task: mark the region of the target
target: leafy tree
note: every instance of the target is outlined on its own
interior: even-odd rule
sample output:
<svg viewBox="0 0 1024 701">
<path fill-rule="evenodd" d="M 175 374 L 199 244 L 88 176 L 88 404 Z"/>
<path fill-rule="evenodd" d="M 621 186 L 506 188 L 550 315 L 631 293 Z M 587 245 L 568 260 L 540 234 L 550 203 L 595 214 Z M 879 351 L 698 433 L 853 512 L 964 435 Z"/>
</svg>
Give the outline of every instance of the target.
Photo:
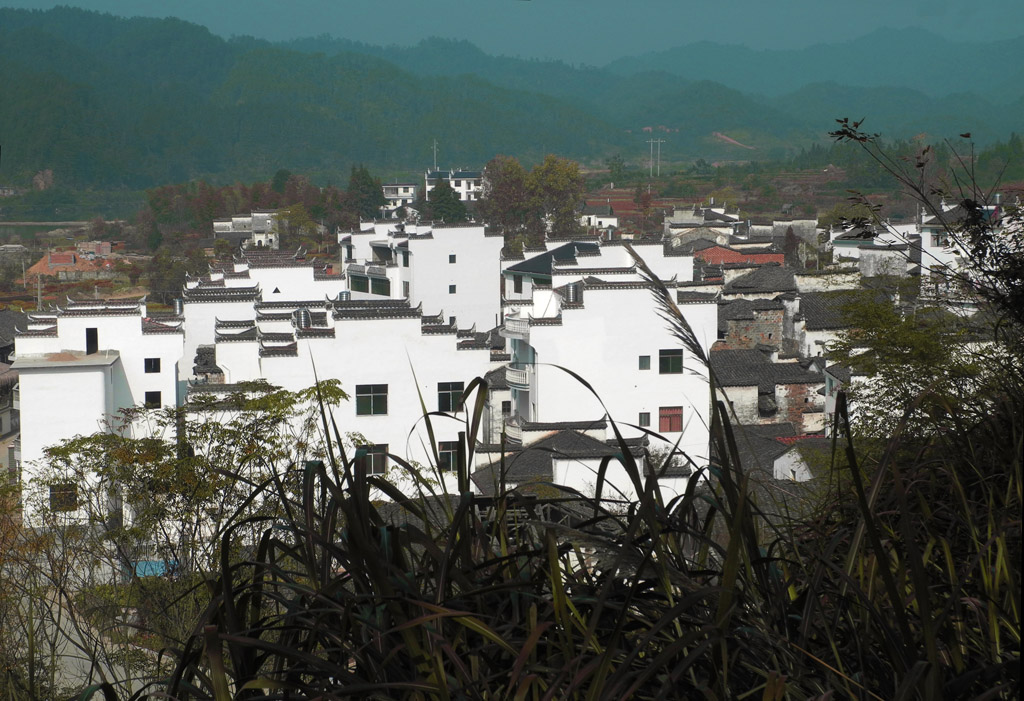
<svg viewBox="0 0 1024 701">
<path fill-rule="evenodd" d="M 545 157 L 544 161 L 531 171 L 527 180 L 533 204 L 541 211 L 549 226 L 552 235 L 562 237 L 578 235 L 582 228 L 579 221 L 579 209 L 583 202 L 585 189 L 585 181 L 576 162 L 549 154 Z"/>
<path fill-rule="evenodd" d="M 539 209 L 532 202 L 529 189 L 527 172 L 516 158 L 499 155 L 494 158 L 485 166 L 483 175 L 484 179 L 483 194 L 479 204 L 480 215 L 488 225 L 496 229 L 508 238 L 529 231 L 540 231 L 542 226 Z"/>
<path fill-rule="evenodd" d="M 441 179 L 428 195 L 429 217 L 435 220 L 441 220 L 447 223 L 465 222 L 468 218 L 468 214 L 464 203 L 460 200 L 458 195 L 445 179 Z"/>
</svg>

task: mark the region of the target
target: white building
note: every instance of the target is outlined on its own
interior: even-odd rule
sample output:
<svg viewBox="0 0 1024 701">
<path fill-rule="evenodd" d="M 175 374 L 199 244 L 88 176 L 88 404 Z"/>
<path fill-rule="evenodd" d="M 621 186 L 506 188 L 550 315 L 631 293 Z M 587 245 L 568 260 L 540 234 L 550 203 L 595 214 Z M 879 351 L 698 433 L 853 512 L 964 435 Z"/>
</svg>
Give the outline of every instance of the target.
<svg viewBox="0 0 1024 701">
<path fill-rule="evenodd" d="M 400 208 L 413 206 L 417 198 L 418 184 L 410 182 L 382 184 L 383 195 L 386 201 L 384 212 L 386 216 L 390 216 Z"/>
<path fill-rule="evenodd" d="M 511 362 L 505 376 L 512 393 L 509 435 L 517 439 L 522 427 L 534 423 L 559 423 L 608 414 L 630 435 L 640 435 L 645 429 L 663 434 L 698 465 L 706 464 L 710 405 L 707 370 L 667 327 L 654 300 L 652 284 L 643 280 L 625 246 L 599 246 L 589 243 L 569 243 L 505 268 L 506 293 L 504 335 L 510 339 Z M 677 303 L 707 354 L 717 335 L 717 306 L 713 296 L 682 292 Z M 674 294 L 678 278 L 692 273 L 692 257 L 665 255 L 666 249 L 660 244 L 635 249 Z M 588 389 L 563 367 L 585 379 L 593 389 Z"/>
<path fill-rule="evenodd" d="M 215 219 L 213 223 L 214 238 L 226 238 L 239 241 L 243 247 L 262 248 L 275 250 L 279 249 L 280 242 L 277 210 L 256 210 L 247 215 L 238 215 L 226 218 Z"/>
<path fill-rule="evenodd" d="M 149 317 L 144 299 L 121 301 L 107 300 L 71 302 L 51 313 L 30 315 L 28 329 L 17 336 L 15 369 L 19 374 L 21 431 L 22 481 L 31 488 L 23 500 L 26 518 L 30 520 L 37 496 L 30 493 L 46 448 L 62 440 L 103 431 L 124 429 L 130 434 L 136 427 L 120 425 L 119 411 L 135 406 L 172 407 L 179 403 L 177 363 L 183 353 L 184 337 L 182 319 L 175 316 Z"/>
<path fill-rule="evenodd" d="M 441 314 L 451 323 L 481 331 L 496 327 L 501 322 L 500 253 L 504 243 L 501 234 L 488 233 L 481 224 L 416 224 L 386 221 L 372 223 L 362 230 L 338 234 L 352 298 L 378 298 L 407 299 L 412 306 L 422 306 L 426 314 Z"/>
<path fill-rule="evenodd" d="M 461 396 L 475 377 L 490 377 L 496 390 L 489 396 L 481 442 L 507 439 L 522 445 L 572 427 L 574 422 L 615 420 L 634 441 L 649 431 L 659 432 L 700 467 L 708 461 L 709 391 L 706 371 L 667 328 L 627 246 L 553 241 L 524 267 L 500 262 L 501 236 L 488 236 L 482 226 L 408 226 L 376 223 L 341 236 L 344 263 L 331 264 L 284 252 L 249 250 L 232 263 L 186 283 L 176 315 L 158 321 L 148 318 L 144 302 L 74 302 L 48 315 L 36 315 L 17 341 L 17 369 L 21 375 L 24 463 L 42 458 L 45 446 L 74 435 L 102 431 L 121 408 L 137 405 L 187 406 L 190 396 L 234 392 L 240 383 L 261 379 L 287 390 L 304 390 L 317 380 L 337 379 L 351 399 L 331 409 L 339 428 L 368 447 L 373 472 L 385 472 L 400 485 L 411 485 L 386 453 L 426 466 L 439 459 L 450 482 L 460 433 L 469 430 L 465 422 L 445 415 L 459 414 Z M 643 244 L 634 248 L 673 292 L 705 351 L 716 338 L 715 300 L 677 288 L 692 277 L 692 259 L 661 246 Z M 587 448 L 567 462 L 552 462 L 555 477 L 583 490 L 592 480 L 593 461 L 604 457 L 597 434 Z M 432 412 L 433 445 L 427 433 L 423 412 Z M 572 370 L 592 385 L 593 391 L 558 366 Z M 681 473 L 672 475 L 674 489 L 686 481 Z"/>
<path fill-rule="evenodd" d="M 429 194 L 440 181 L 445 180 L 458 195 L 459 199 L 465 202 L 480 200 L 483 194 L 483 175 L 481 171 L 473 171 L 461 170 L 430 170 L 425 173 L 425 192 L 429 200 Z"/>
</svg>

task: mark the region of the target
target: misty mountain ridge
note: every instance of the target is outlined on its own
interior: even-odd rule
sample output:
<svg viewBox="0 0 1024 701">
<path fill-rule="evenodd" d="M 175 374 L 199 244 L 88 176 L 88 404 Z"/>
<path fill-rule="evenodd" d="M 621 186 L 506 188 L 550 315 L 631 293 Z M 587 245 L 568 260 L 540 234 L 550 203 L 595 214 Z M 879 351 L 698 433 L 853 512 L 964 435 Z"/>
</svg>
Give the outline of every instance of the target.
<svg viewBox="0 0 1024 701">
<path fill-rule="evenodd" d="M 955 83 L 940 97 L 901 87 L 844 87 L 835 80 L 803 84 L 786 94 L 746 91 L 702 75 L 691 81 L 656 63 L 628 75 L 610 69 L 488 55 L 470 42 L 430 39 L 411 47 L 379 47 L 323 36 L 277 44 L 249 37 L 219 38 L 202 27 L 179 20 L 126 19 L 66 7 L 45 11 L 0 9 L 0 132 L 4 149 L 0 181 L 23 181 L 37 171 L 52 167 L 60 182 L 93 187 L 136 187 L 199 178 L 221 181 L 263 179 L 280 167 L 341 183 L 352 164 L 362 163 L 384 173 L 417 173 L 430 159 L 433 140 L 440 142 L 442 163 L 477 168 L 497 153 L 513 154 L 529 163 L 549 152 L 596 164 L 616 152 L 633 161 L 646 159 L 649 131 L 665 135 L 664 161 L 777 159 L 824 140 L 836 117 L 867 118 L 866 127 L 890 137 L 908 138 L 923 132 L 940 137 L 971 131 L 979 143 L 1006 138 L 1012 130 L 1023 131 L 1020 95 L 999 93 L 1000 108 L 990 90 L 979 96 L 975 84 Z M 715 135 L 722 134 L 752 148 L 741 148 Z"/>
</svg>

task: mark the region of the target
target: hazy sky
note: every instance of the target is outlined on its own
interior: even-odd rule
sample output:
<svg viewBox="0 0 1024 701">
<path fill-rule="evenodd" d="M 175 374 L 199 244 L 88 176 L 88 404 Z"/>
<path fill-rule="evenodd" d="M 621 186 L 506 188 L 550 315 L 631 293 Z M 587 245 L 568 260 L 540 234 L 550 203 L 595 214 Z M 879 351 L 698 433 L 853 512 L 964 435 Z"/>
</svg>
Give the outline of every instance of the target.
<svg viewBox="0 0 1024 701">
<path fill-rule="evenodd" d="M 45 9 L 61 3 L 126 16 L 174 16 L 205 25 L 219 35 L 246 34 L 274 40 L 326 34 L 378 44 L 413 44 L 429 36 L 467 39 L 491 54 L 560 59 L 575 63 L 603 64 L 615 58 L 706 40 L 765 48 L 800 47 L 855 38 L 878 28 L 919 27 L 946 37 L 974 40 L 1011 38 L 1024 34 L 1024 0 L 757 0 L 64 0 L 0 0 L 0 5 Z"/>
</svg>

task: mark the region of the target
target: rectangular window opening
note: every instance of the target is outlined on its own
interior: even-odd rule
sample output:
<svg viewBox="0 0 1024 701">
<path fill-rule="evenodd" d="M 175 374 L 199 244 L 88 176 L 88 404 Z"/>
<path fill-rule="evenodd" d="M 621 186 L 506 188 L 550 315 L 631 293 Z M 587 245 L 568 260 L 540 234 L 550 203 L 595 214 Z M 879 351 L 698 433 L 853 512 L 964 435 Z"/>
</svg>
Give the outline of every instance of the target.
<svg viewBox="0 0 1024 701">
<path fill-rule="evenodd" d="M 144 406 L 147 408 L 159 408 L 162 406 L 161 395 L 161 391 L 146 391 L 144 397 Z"/>
<path fill-rule="evenodd" d="M 75 510 L 78 506 L 77 489 L 77 485 L 71 482 L 57 482 L 49 486 L 49 494 L 50 508 L 55 511 L 70 511 Z"/>
<path fill-rule="evenodd" d="M 456 470 L 458 463 L 458 457 L 459 441 L 440 441 L 438 445 L 438 466 L 442 471 L 453 472 Z"/>
<path fill-rule="evenodd" d="M 639 370 L 649 370 L 651 366 L 651 360 L 650 356 L 646 355 L 640 355 L 639 358 Z"/>
<path fill-rule="evenodd" d="M 641 427 L 649 427 L 651 421 L 650 412 L 640 412 L 638 419 L 638 425 Z"/>
<path fill-rule="evenodd" d="M 383 415 L 387 414 L 388 408 L 388 384 L 379 384 L 377 385 L 356 385 L 356 415 Z"/>
<path fill-rule="evenodd" d="M 159 373 L 161 370 L 161 359 L 157 357 L 158 358 L 144 358 L 144 373 Z"/>
<path fill-rule="evenodd" d="M 443 383 L 438 383 L 438 405 L 439 411 L 446 412 L 456 412 L 462 410 L 462 394 L 464 390 L 464 382 L 445 382 Z"/>
<path fill-rule="evenodd" d="M 659 351 L 659 374 L 679 374 L 683 372 L 683 349 L 664 349 Z"/>
<path fill-rule="evenodd" d="M 386 474 L 388 466 L 388 444 L 375 444 L 366 446 L 366 471 L 368 475 L 381 475 Z"/>
</svg>

